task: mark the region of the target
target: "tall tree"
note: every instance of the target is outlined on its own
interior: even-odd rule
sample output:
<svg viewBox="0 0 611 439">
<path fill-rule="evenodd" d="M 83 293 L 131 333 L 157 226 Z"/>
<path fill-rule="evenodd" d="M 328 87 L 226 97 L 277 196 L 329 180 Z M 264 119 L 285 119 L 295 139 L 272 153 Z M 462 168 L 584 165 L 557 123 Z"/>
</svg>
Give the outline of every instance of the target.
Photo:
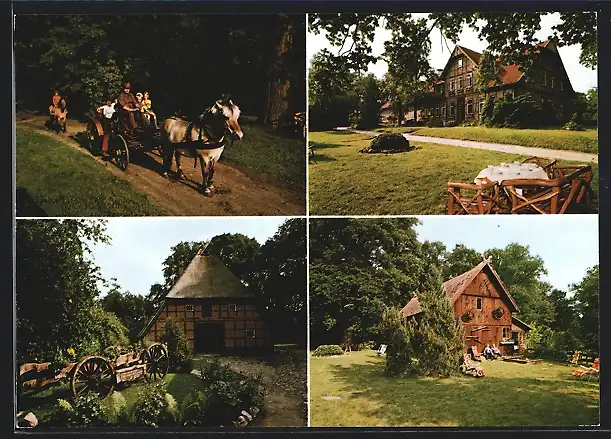
<svg viewBox="0 0 611 439">
<path fill-rule="evenodd" d="M 38 220 L 18 221 L 16 227 L 16 333 L 18 361 L 50 361 L 64 359 L 68 348 L 74 348 L 79 355 L 99 353 L 101 339 L 106 335 L 103 330 L 93 331 L 91 325 L 105 318 L 94 308 L 99 294 L 98 283 L 103 281 L 98 268 L 89 258 L 90 251 L 89 246 L 91 242 L 108 242 L 105 232 L 105 222 L 98 220 Z"/>
<path fill-rule="evenodd" d="M 380 316 L 385 306 L 403 306 L 418 288 L 420 274 L 423 269 L 421 246 L 413 229 L 418 220 L 414 218 L 375 219 L 318 219 L 310 221 L 310 293 L 309 297 L 310 309 L 311 342 L 313 346 L 322 342 L 338 343 L 349 329 L 357 341 L 371 337 L 375 337 Z"/>
<path fill-rule="evenodd" d="M 474 250 L 469 248 L 462 244 L 456 244 L 454 248 L 451 252 L 447 252 L 445 256 L 445 261 L 446 263 L 443 270 L 443 278 L 446 280 L 459 275 L 471 269 L 481 262 L 482 259 L 480 254 Z"/>
<path fill-rule="evenodd" d="M 361 79 L 357 84 L 357 88 L 359 96 L 358 113 L 358 124 L 359 128 L 376 128 L 379 122 L 379 111 L 381 103 L 381 92 L 378 80 L 376 78 L 373 74 L 369 74 Z"/>
<path fill-rule="evenodd" d="M 115 285 L 100 301 L 105 310 L 116 315 L 119 320 L 124 324 L 128 331 L 129 338 L 134 341 L 138 340 L 139 333 L 147 322 L 153 312 L 154 306 L 153 302 L 144 296 L 127 292 L 122 292 L 119 287 Z"/>
<path fill-rule="evenodd" d="M 570 292 L 574 294 L 575 308 L 578 314 L 580 331 L 580 338 L 586 348 L 596 352 L 600 350 L 599 341 L 599 266 L 597 265 L 588 270 L 581 282 L 570 285 Z"/>
</svg>

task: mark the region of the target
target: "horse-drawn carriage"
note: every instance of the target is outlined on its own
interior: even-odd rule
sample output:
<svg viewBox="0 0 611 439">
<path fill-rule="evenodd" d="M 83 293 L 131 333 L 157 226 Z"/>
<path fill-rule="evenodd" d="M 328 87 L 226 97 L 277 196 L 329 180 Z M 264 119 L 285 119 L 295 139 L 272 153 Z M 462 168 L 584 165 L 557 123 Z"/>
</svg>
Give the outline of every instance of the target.
<svg viewBox="0 0 611 439">
<path fill-rule="evenodd" d="M 150 152 L 160 147 L 160 130 L 151 125 L 146 125 L 140 129 L 132 131 L 127 129 L 126 122 L 115 113 L 112 119 L 108 120 L 106 126 L 110 128 L 109 132 L 105 132 L 104 125 L 102 121 L 103 116 L 96 112 L 90 112 L 87 116 L 89 120 L 87 124 L 87 139 L 90 152 L 94 155 L 100 155 L 102 151 L 103 142 L 108 142 L 108 152 L 111 158 L 121 170 L 127 169 L 130 161 L 130 155 L 139 152 Z"/>
<path fill-rule="evenodd" d="M 159 343 L 155 343 L 149 347 L 120 354 L 113 360 L 99 355 L 88 356 L 75 363 L 66 363 L 60 367 L 51 363 L 27 363 L 20 365 L 18 375 L 18 391 L 20 395 L 39 392 L 56 383 L 69 381 L 71 394 L 76 397 L 91 391 L 96 392 L 103 399 L 110 395 L 119 383 L 135 381 L 143 376 L 148 383 L 160 380 L 167 374 L 169 366 L 169 357 L 165 346 Z M 120 348 L 114 348 L 115 352 L 120 352 Z"/>
</svg>

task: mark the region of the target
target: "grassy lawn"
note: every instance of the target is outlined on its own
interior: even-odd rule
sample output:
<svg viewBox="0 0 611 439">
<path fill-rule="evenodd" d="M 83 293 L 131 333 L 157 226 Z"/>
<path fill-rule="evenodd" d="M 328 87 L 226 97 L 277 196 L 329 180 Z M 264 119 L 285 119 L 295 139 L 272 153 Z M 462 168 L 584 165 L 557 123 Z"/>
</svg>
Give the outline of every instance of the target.
<svg viewBox="0 0 611 439">
<path fill-rule="evenodd" d="M 383 215 L 406 214 L 445 214 L 447 210 L 447 181 L 472 181 L 479 171 L 491 164 L 509 163 L 522 160 L 527 157 L 499 152 L 428 143 L 412 142 L 418 148 L 412 152 L 393 154 L 362 154 L 357 151 L 369 144 L 371 137 L 342 131 L 336 132 L 313 132 L 308 135 L 314 146 L 314 156 L 310 159 L 309 172 L 309 193 L 310 213 L 314 215 Z M 594 180 L 591 185 L 598 195 L 598 166 L 593 164 Z"/>
<path fill-rule="evenodd" d="M 17 216 L 146 216 L 164 215 L 165 213 L 152 204 L 146 196 L 137 192 L 125 181 L 111 174 L 104 166 L 87 155 L 55 139 L 17 126 L 16 137 L 16 166 Z"/>
<path fill-rule="evenodd" d="M 245 136 L 242 140 L 226 147 L 221 160 L 227 160 L 237 165 L 250 173 L 262 174 L 270 178 L 275 182 L 303 193 L 305 186 L 305 162 L 306 158 L 305 145 L 303 139 L 288 138 L 274 135 L 262 127 L 251 122 L 240 122 Z"/>
<path fill-rule="evenodd" d="M 596 128 L 583 131 L 570 131 L 562 129 L 526 129 L 492 128 L 480 126 L 472 127 L 438 127 L 434 128 L 420 127 L 387 127 L 375 129 L 380 132 L 403 133 L 425 136 L 506 144 L 562 150 L 569 150 L 593 153 L 598 153 L 598 137 Z"/>
<path fill-rule="evenodd" d="M 498 360 L 481 363 L 487 375 L 481 379 L 462 375 L 446 379 L 420 378 L 391 378 L 384 374 L 385 359 L 376 356 L 376 351 L 362 351 L 339 357 L 311 357 L 311 389 L 310 394 L 311 426 L 486 426 L 490 427 L 513 426 L 565 426 L 594 425 L 599 423 L 599 383 L 595 380 L 588 382 L 574 378 L 570 374 L 574 367 L 553 363 L 523 364 L 504 362 Z M 325 400 L 323 396 L 335 396 L 341 399 Z"/>
</svg>

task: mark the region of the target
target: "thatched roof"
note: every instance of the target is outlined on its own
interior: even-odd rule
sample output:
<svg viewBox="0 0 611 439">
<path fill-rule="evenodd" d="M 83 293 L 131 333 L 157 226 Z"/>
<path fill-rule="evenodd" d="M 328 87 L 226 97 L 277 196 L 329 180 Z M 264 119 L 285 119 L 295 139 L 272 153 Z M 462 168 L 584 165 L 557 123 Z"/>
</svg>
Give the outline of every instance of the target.
<svg viewBox="0 0 611 439">
<path fill-rule="evenodd" d="M 206 246 L 199 249 L 194 257 L 167 295 L 166 299 L 222 298 L 251 298 L 256 296 L 235 276 L 219 258 L 209 252 Z"/>
<path fill-rule="evenodd" d="M 503 284 L 498 274 L 490 264 L 490 260 L 486 259 L 470 270 L 450 279 L 443 283 L 444 290 L 452 306 L 460 296 L 482 270 L 486 271 L 493 281 L 498 285 L 501 296 L 505 296 L 505 301 L 513 313 L 518 311 L 517 305 Z M 405 317 L 411 316 L 422 312 L 418 299 L 414 296 L 401 311 L 401 315 Z"/>
</svg>

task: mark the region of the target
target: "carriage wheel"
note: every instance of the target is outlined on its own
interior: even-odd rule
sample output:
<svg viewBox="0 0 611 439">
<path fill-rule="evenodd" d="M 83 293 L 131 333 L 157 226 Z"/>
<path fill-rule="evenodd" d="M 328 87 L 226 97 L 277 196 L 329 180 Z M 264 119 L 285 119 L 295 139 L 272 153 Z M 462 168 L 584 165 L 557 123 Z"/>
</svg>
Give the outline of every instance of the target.
<svg viewBox="0 0 611 439">
<path fill-rule="evenodd" d="M 157 381 L 161 379 L 167 374 L 169 367 L 169 358 L 165 347 L 161 344 L 154 344 L 147 349 L 144 353 L 144 363 L 146 364 L 145 375 L 146 380 L 149 382 Z"/>
<path fill-rule="evenodd" d="M 111 363 L 105 358 L 98 356 L 89 356 L 79 362 L 74 368 L 71 380 L 71 389 L 74 397 L 82 396 L 90 391 L 94 391 L 103 399 L 109 396 L 114 390 L 117 383 L 117 379 L 115 371 Z"/>
<path fill-rule="evenodd" d="M 94 122 L 90 121 L 87 125 L 87 131 L 86 131 L 89 150 L 94 156 L 98 156 L 101 151 L 101 144 L 102 140 L 98 133 L 97 127 Z"/>
<path fill-rule="evenodd" d="M 112 156 L 117 165 L 121 170 L 125 171 L 129 164 L 129 152 L 125 138 L 121 135 L 117 135 L 112 141 L 113 142 L 112 149 Z"/>
</svg>

